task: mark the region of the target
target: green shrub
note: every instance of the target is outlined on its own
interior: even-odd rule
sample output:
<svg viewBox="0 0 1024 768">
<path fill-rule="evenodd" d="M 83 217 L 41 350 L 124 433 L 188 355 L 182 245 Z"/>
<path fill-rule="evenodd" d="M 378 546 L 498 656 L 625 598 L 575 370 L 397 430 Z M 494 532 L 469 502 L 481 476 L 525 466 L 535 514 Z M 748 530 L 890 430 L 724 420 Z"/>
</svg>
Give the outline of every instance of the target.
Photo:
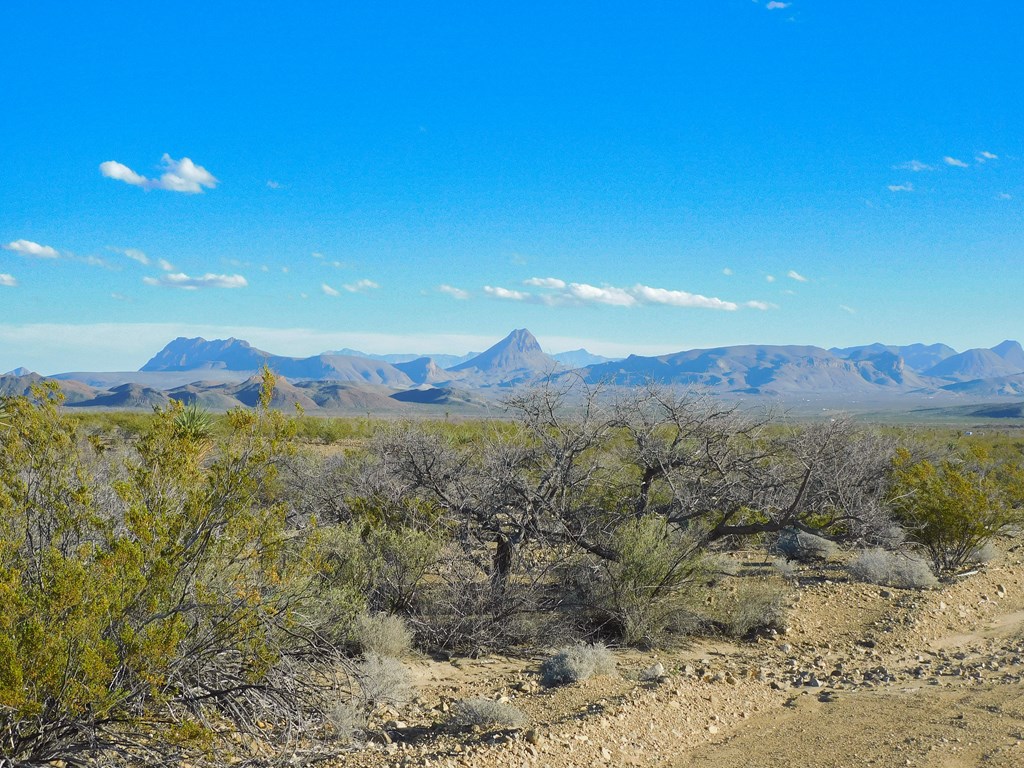
<svg viewBox="0 0 1024 768">
<path fill-rule="evenodd" d="M 930 558 L 935 573 L 942 576 L 954 573 L 970 562 L 972 555 L 1005 530 L 1022 519 L 1021 502 L 1024 495 L 1024 477 L 1019 466 L 1013 464 L 993 465 L 981 451 L 969 458 L 977 465 L 974 469 L 964 460 L 957 462 L 947 460 L 936 465 L 929 461 L 912 462 L 907 451 L 901 451 L 896 460 L 893 487 L 890 492 L 890 502 L 897 517 L 907 531 L 908 539 L 919 546 Z"/>
</svg>

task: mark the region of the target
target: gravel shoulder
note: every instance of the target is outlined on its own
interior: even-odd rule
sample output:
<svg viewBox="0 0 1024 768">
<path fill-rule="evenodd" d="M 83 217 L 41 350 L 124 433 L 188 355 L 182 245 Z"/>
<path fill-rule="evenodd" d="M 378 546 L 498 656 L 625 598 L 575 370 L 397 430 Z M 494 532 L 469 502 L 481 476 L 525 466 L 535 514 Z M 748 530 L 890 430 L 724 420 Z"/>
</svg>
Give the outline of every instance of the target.
<svg viewBox="0 0 1024 768">
<path fill-rule="evenodd" d="M 1023 766 L 1024 757 L 1024 554 L 1018 545 L 975 574 L 931 592 L 907 591 L 846 582 L 835 572 L 805 573 L 795 596 L 786 633 L 753 643 L 699 642 L 691 648 L 662 653 L 619 652 L 619 675 L 595 678 L 573 686 L 548 689 L 539 684 L 539 659 L 486 658 L 410 664 L 419 684 L 420 698 L 407 710 L 391 713 L 376 741 L 331 763 L 338 766 L 549 766 L 560 768 L 607 766 L 785 766 Z M 509 702 L 526 713 L 530 725 L 518 730 L 458 732 L 441 728 L 451 701 L 481 695 Z M 657 660 L 667 673 L 660 682 L 642 682 L 642 671 Z"/>
</svg>

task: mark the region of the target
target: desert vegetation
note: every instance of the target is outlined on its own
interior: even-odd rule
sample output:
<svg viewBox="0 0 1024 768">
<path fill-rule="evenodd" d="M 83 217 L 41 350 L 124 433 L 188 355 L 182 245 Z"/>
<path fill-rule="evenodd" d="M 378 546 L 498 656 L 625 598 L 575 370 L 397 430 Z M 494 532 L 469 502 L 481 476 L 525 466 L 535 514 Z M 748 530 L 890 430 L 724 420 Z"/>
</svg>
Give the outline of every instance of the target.
<svg viewBox="0 0 1024 768">
<path fill-rule="evenodd" d="M 1019 449 L 922 440 L 915 434 L 870 429 L 845 420 L 798 424 L 696 394 L 661 388 L 605 389 L 577 381 L 510 393 L 502 420 L 460 423 L 320 422 L 271 409 L 274 376 L 266 371 L 260 404 L 218 417 L 176 403 L 143 417 L 82 421 L 65 413 L 53 386 L 0 402 L 0 754 L 16 765 L 61 759 L 65 764 L 214 762 L 227 745 L 294 756 L 293 763 L 337 752 L 360 740 L 378 715 L 415 697 L 403 659 L 415 653 L 472 655 L 547 649 L 541 673 L 548 685 L 565 685 L 615 671 L 608 645 L 659 647 L 698 632 L 744 639 L 785 624 L 788 593 L 804 565 L 849 562 L 851 578 L 901 588 L 928 588 L 968 567 L 988 543 L 1020 523 L 1024 489 Z M 467 699 L 451 709 L 448 726 L 519 727 L 523 714 L 500 701 Z M 739 550 L 763 552 L 763 568 L 740 568 Z"/>
</svg>

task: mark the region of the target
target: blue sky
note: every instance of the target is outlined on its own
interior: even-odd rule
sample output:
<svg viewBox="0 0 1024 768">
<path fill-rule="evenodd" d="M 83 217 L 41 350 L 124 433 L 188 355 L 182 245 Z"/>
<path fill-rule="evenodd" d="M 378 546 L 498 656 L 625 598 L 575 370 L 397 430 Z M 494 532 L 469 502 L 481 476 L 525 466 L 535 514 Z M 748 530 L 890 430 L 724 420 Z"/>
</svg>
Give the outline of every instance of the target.
<svg viewBox="0 0 1024 768">
<path fill-rule="evenodd" d="M 175 335 L 241 336 L 272 352 L 303 355 L 348 345 L 368 351 L 462 352 L 480 349 L 517 327 L 530 328 L 550 352 L 583 346 L 605 354 L 652 353 L 736 343 L 841 345 L 943 341 L 961 349 L 1023 336 L 1024 93 L 1024 6 L 1014 2 L 926 3 L 719 0 L 703 3 L 129 3 L 81 4 L 10 0 L 0 5 L 0 97 L 0 372 L 21 365 L 42 371 L 136 368 Z"/>
</svg>

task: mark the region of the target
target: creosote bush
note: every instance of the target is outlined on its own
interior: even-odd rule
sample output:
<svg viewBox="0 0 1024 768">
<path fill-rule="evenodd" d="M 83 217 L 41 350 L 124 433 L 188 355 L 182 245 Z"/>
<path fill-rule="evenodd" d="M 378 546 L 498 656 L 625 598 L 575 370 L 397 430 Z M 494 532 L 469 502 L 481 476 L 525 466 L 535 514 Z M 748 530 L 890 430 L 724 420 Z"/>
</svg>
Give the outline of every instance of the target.
<svg viewBox="0 0 1024 768">
<path fill-rule="evenodd" d="M 469 728 L 475 726 L 482 728 L 492 728 L 496 727 L 511 728 L 519 728 L 526 724 L 527 720 L 526 714 L 513 705 L 495 700 L 482 697 L 456 701 L 451 705 L 449 719 L 450 724 L 458 728 Z"/>
<path fill-rule="evenodd" d="M 576 644 L 564 647 L 542 663 L 541 674 L 543 683 L 548 686 L 564 685 L 577 683 L 597 675 L 610 675 L 615 673 L 616 663 L 613 653 L 602 642 L 591 644 Z"/>
<path fill-rule="evenodd" d="M 906 553 L 897 553 L 878 548 L 863 551 L 848 565 L 848 572 L 853 580 L 904 589 L 927 589 L 937 587 L 938 581 L 926 562 L 919 557 Z"/>
</svg>

